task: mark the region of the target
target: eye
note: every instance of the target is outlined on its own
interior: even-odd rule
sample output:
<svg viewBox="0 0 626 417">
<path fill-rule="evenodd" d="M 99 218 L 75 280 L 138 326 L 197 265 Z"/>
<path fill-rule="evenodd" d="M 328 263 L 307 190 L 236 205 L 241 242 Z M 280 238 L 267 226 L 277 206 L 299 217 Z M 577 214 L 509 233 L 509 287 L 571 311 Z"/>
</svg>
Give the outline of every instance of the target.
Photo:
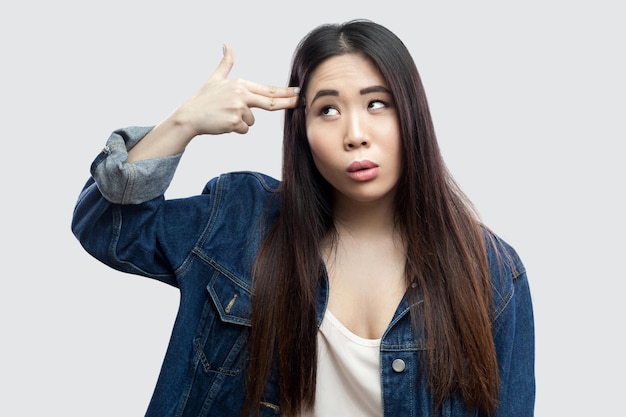
<svg viewBox="0 0 626 417">
<path fill-rule="evenodd" d="M 320 109 L 320 113 L 324 116 L 334 116 L 338 114 L 338 110 L 332 106 L 328 105 L 329 106 L 324 106 Z"/>
<path fill-rule="evenodd" d="M 369 103 L 368 108 L 371 109 L 375 110 L 387 107 L 387 103 L 381 100 L 373 100 Z"/>
</svg>

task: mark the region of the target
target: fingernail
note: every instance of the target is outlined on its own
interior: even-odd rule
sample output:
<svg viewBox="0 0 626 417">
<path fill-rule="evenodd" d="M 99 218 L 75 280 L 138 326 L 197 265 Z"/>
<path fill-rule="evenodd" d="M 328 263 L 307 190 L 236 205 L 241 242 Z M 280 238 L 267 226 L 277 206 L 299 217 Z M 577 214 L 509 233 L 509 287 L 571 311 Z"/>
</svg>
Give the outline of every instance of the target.
<svg viewBox="0 0 626 417">
<path fill-rule="evenodd" d="M 224 56 L 226 52 L 226 47 L 223 43 L 222 48 L 222 52 Z"/>
<path fill-rule="evenodd" d="M 295 87 L 293 90 L 294 94 L 299 94 L 301 90 L 299 87 Z"/>
</svg>

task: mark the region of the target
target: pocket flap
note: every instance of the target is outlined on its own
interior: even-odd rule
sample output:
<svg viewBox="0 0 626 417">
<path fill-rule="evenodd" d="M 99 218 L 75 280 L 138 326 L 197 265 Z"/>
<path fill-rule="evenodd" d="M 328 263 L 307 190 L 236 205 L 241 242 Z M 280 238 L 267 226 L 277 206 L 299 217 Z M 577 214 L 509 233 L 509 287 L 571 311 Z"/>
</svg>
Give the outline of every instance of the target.
<svg viewBox="0 0 626 417">
<path fill-rule="evenodd" d="M 250 326 L 251 324 L 252 306 L 251 302 L 252 296 L 249 286 L 243 282 L 220 273 L 217 271 L 207 286 L 207 290 L 215 305 L 222 321 L 241 325 Z"/>
</svg>

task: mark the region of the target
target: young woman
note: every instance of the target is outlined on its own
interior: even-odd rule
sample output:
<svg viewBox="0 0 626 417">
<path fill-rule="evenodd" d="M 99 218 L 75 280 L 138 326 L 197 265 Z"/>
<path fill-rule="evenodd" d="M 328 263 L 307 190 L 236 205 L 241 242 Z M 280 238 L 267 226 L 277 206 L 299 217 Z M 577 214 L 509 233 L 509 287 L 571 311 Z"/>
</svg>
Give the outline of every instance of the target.
<svg viewBox="0 0 626 417">
<path fill-rule="evenodd" d="M 169 347 L 147 416 L 479 416 L 533 416 L 534 403 L 534 338 L 532 306 L 525 269 L 515 251 L 480 222 L 446 169 L 437 144 L 424 90 L 413 60 L 403 43 L 384 26 L 360 19 L 343 24 L 318 26 L 302 40 L 294 55 L 288 89 L 227 78 L 234 61 L 231 49 L 225 47 L 223 60 L 199 92 L 154 128 L 128 128 L 115 131 L 92 165 L 91 176 L 77 201 L 72 228 L 86 251 L 117 270 L 159 279 L 181 289 L 181 303 Z M 198 135 L 232 132 L 246 133 L 255 120 L 250 109 L 285 110 L 282 182 L 256 172 L 227 173 L 209 181 L 201 195 L 167 201 L 163 196 L 186 145 Z"/>
</svg>

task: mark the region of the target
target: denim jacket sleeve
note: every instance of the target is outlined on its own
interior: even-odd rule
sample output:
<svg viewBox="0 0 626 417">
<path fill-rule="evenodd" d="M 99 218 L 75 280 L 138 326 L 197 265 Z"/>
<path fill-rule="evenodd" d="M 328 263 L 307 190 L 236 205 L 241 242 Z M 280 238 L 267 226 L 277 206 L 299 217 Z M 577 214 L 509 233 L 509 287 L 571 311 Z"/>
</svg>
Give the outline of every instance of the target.
<svg viewBox="0 0 626 417">
<path fill-rule="evenodd" d="M 138 204 L 152 199 L 164 193 L 171 181 L 182 154 L 127 163 L 129 150 L 151 131 L 152 127 L 131 127 L 118 130 L 111 134 L 102 152 L 92 165 L 91 172 L 100 191 L 105 198 L 111 202 L 121 204 Z"/>
<path fill-rule="evenodd" d="M 170 183 L 181 155 L 127 163 L 127 152 L 150 131 L 150 127 L 133 127 L 118 130 L 111 134 L 102 152 L 96 157 L 91 166 L 91 176 L 79 196 L 73 213 L 72 231 L 88 253 L 109 266 L 121 271 L 154 278 L 176 286 L 175 270 L 183 261 L 199 232 L 195 226 L 206 218 L 209 208 L 207 203 L 208 195 L 195 196 L 185 200 L 184 204 L 179 200 L 166 201 L 163 195 Z"/>
</svg>

